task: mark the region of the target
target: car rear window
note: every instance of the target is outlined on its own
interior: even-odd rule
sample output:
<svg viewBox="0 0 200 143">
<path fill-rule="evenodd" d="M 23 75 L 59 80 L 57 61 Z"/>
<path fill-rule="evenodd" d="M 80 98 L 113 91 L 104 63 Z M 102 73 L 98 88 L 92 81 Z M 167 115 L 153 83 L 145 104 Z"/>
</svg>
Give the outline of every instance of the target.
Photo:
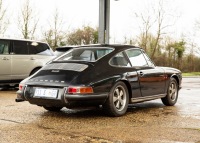
<svg viewBox="0 0 200 143">
<path fill-rule="evenodd" d="M 98 60 L 104 56 L 108 54 L 114 50 L 111 48 L 102 48 L 104 47 L 100 48 L 98 47 L 90 48 L 92 47 L 88 48 L 85 47 L 81 48 L 75 48 L 69 51 L 65 54 L 59 58 L 54 61 L 83 61 L 94 62 Z"/>
</svg>

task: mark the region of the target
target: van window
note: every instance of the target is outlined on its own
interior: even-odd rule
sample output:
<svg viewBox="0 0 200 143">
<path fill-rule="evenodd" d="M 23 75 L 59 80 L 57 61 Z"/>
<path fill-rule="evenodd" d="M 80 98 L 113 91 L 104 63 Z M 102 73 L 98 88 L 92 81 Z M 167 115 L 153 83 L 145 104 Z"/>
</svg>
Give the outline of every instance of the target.
<svg viewBox="0 0 200 143">
<path fill-rule="evenodd" d="M 0 54 L 9 54 L 9 48 L 10 42 L 5 40 L 0 40 Z"/>
<path fill-rule="evenodd" d="M 29 54 L 33 54 L 44 55 L 53 55 L 53 54 L 47 44 L 34 42 L 29 42 Z"/>
<path fill-rule="evenodd" d="M 27 42 L 23 41 L 13 41 L 13 53 L 16 54 L 25 55 L 23 54 L 28 54 L 28 47 Z"/>
</svg>

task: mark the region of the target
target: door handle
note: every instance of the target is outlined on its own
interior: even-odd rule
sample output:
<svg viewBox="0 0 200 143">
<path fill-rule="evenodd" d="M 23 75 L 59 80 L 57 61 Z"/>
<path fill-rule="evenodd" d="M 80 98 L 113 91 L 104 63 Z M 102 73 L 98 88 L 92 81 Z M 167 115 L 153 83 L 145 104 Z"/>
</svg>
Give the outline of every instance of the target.
<svg viewBox="0 0 200 143">
<path fill-rule="evenodd" d="M 6 57 L 3 57 L 2 60 L 10 60 Z"/>
</svg>

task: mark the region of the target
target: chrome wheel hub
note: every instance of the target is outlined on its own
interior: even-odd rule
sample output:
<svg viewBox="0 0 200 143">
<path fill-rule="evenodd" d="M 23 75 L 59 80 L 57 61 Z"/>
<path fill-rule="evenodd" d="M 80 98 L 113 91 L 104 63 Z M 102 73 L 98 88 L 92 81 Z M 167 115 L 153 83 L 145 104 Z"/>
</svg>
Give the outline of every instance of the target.
<svg viewBox="0 0 200 143">
<path fill-rule="evenodd" d="M 126 96 L 126 94 L 125 89 L 121 86 L 120 85 L 116 87 L 113 94 L 113 103 L 116 109 L 119 111 L 123 110 L 126 104 L 126 99 L 127 101 Z"/>
<path fill-rule="evenodd" d="M 177 96 L 177 87 L 175 83 L 174 82 L 172 83 L 171 84 L 169 88 L 169 96 L 172 101 L 175 101 Z"/>
</svg>

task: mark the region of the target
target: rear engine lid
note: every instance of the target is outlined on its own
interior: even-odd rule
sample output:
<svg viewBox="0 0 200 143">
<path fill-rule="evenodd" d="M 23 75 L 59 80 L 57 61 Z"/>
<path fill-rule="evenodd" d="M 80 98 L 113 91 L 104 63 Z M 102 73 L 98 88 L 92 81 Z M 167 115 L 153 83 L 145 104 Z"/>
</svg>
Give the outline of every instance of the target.
<svg viewBox="0 0 200 143">
<path fill-rule="evenodd" d="M 36 74 L 27 82 L 25 83 L 28 85 L 34 85 L 51 86 L 67 86 L 75 79 L 86 69 L 88 68 L 88 65 L 84 64 L 76 63 L 52 63 L 47 65 L 46 65 Z"/>
</svg>

